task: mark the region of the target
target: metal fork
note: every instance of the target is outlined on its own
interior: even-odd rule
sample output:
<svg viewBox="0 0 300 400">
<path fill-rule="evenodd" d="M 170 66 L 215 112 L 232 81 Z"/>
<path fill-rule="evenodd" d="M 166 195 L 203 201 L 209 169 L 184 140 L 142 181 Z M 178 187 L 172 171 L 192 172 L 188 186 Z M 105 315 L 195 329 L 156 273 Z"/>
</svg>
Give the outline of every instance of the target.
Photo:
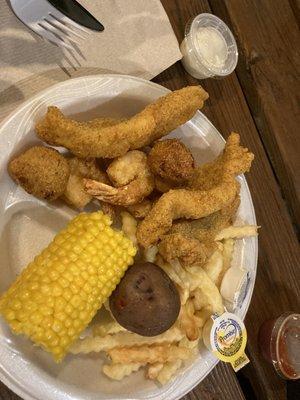
<svg viewBox="0 0 300 400">
<path fill-rule="evenodd" d="M 24 24 L 41 37 L 55 45 L 70 50 L 74 50 L 78 53 L 82 53 L 78 50 L 78 45 L 87 38 L 90 32 L 63 14 L 49 3 L 47 0 L 10 0 L 11 6 L 16 15 Z"/>
</svg>

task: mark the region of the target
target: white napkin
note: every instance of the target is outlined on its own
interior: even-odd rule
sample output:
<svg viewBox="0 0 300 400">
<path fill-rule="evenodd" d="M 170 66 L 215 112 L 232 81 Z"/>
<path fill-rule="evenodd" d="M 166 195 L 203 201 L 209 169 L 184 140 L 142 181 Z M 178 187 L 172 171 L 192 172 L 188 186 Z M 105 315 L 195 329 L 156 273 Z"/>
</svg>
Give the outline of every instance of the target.
<svg viewBox="0 0 300 400">
<path fill-rule="evenodd" d="M 0 0 L 0 118 L 20 102 L 37 92 L 55 83 L 73 76 L 95 73 L 120 73 L 138 76 L 147 79 L 151 79 L 181 58 L 178 43 L 166 14 L 159 0 L 80 0 L 79 2 L 95 16 L 105 27 L 104 32 L 91 32 L 87 40 L 81 42 L 79 46 L 80 52 L 69 52 L 53 45 L 41 39 L 17 19 L 7 4 L 6 0 Z"/>
</svg>

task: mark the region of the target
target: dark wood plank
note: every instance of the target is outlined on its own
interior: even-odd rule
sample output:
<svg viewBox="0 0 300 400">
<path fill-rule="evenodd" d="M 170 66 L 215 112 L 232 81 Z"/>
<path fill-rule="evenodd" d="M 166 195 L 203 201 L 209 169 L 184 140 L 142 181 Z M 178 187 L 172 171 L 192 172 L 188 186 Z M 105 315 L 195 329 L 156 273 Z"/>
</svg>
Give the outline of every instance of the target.
<svg viewBox="0 0 300 400">
<path fill-rule="evenodd" d="M 0 381 L 0 400 L 21 400 L 21 398 L 11 391 Z"/>
<path fill-rule="evenodd" d="M 297 9 L 295 3 L 287 0 L 234 0 L 225 2 L 221 0 L 211 0 L 212 9 L 232 27 L 238 42 L 240 53 L 237 74 L 247 100 L 271 162 L 295 222 L 300 226 L 300 155 L 300 135 L 299 128 L 300 124 L 299 101 L 298 95 L 300 88 L 299 74 L 300 70 L 300 36 L 295 13 Z M 294 11 L 290 6 L 294 4 Z"/>
<path fill-rule="evenodd" d="M 255 154 L 256 158 L 251 172 L 247 177 L 254 203 L 258 222 L 262 226 L 259 239 L 259 258 L 257 278 L 252 301 L 247 315 L 246 322 L 249 331 L 248 352 L 251 363 L 245 370 L 258 399 L 286 399 L 286 389 L 285 382 L 278 377 L 270 366 L 266 364 L 259 353 L 257 346 L 257 335 L 260 324 L 265 320 L 287 310 L 299 310 L 300 286 L 300 272 L 299 268 L 300 256 L 298 243 L 287 207 L 281 193 L 281 188 L 278 184 L 259 134 L 240 85 L 236 75 L 232 75 L 222 80 L 206 80 L 200 82 L 210 94 L 210 98 L 205 107 L 204 112 L 226 138 L 231 130 L 239 131 L 243 141 Z M 164 0 L 163 3 L 168 13 L 179 40 L 183 38 L 184 25 L 191 15 L 210 10 L 206 2 L 198 0 L 181 2 Z M 155 81 L 172 89 L 178 88 L 188 84 L 194 84 L 198 82 L 184 72 L 179 63 L 155 78 Z"/>
</svg>

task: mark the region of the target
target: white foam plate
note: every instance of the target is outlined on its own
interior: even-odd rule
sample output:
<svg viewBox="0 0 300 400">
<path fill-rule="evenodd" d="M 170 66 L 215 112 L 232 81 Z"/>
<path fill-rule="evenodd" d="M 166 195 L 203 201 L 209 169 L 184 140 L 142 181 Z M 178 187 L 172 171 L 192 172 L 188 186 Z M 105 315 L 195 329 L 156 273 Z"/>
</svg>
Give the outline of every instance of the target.
<svg viewBox="0 0 300 400">
<path fill-rule="evenodd" d="M 31 145 L 39 142 L 34 131 L 35 122 L 45 114 L 48 105 L 57 105 L 67 114 L 83 120 L 100 116 L 121 117 L 131 116 L 153 100 L 169 92 L 166 88 L 145 80 L 123 75 L 99 75 L 70 80 L 53 86 L 27 101 L 3 122 L 0 128 L 0 293 L 6 290 L 16 276 L 36 254 L 40 251 L 74 214 L 68 207 L 59 203 L 51 204 L 36 199 L 28 194 L 11 180 L 7 172 L 7 163 L 14 156 Z M 182 370 L 173 381 L 162 387 L 144 378 L 144 372 L 140 371 L 119 382 L 111 381 L 101 373 L 102 356 L 96 354 L 81 356 L 67 356 L 61 364 L 55 364 L 50 356 L 42 350 L 33 346 L 30 340 L 12 335 L 6 323 L 0 318 L 0 379 L 15 392 L 26 400 L 76 400 L 165 399 L 172 400 L 179 399 L 201 381 L 217 365 L 217 360 L 202 347 L 196 360 Z M 224 145 L 223 138 L 213 125 L 201 112 L 197 112 L 193 119 L 173 132 L 170 136 L 179 137 L 191 148 L 197 162 L 202 163 L 214 158 L 222 149 Z M 249 271 L 250 281 L 247 294 L 243 302 L 236 311 L 238 315 L 244 318 L 250 302 L 255 280 L 257 261 L 257 238 L 248 238 L 237 243 L 235 251 L 235 261 Z M 237 217 L 250 224 L 256 224 L 255 215 L 250 193 L 245 178 L 240 175 L 241 191 L 241 203 Z"/>
</svg>

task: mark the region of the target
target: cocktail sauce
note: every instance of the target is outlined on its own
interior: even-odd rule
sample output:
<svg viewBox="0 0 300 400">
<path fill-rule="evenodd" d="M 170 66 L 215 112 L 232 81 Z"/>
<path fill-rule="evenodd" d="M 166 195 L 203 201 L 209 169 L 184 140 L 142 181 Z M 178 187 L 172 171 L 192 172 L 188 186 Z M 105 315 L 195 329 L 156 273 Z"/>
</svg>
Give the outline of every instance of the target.
<svg viewBox="0 0 300 400">
<path fill-rule="evenodd" d="M 300 379 L 300 314 L 288 313 L 283 314 L 277 318 L 266 321 L 260 328 L 258 338 L 258 343 L 261 351 L 265 359 L 272 364 L 279 375 L 285 379 Z"/>
</svg>

